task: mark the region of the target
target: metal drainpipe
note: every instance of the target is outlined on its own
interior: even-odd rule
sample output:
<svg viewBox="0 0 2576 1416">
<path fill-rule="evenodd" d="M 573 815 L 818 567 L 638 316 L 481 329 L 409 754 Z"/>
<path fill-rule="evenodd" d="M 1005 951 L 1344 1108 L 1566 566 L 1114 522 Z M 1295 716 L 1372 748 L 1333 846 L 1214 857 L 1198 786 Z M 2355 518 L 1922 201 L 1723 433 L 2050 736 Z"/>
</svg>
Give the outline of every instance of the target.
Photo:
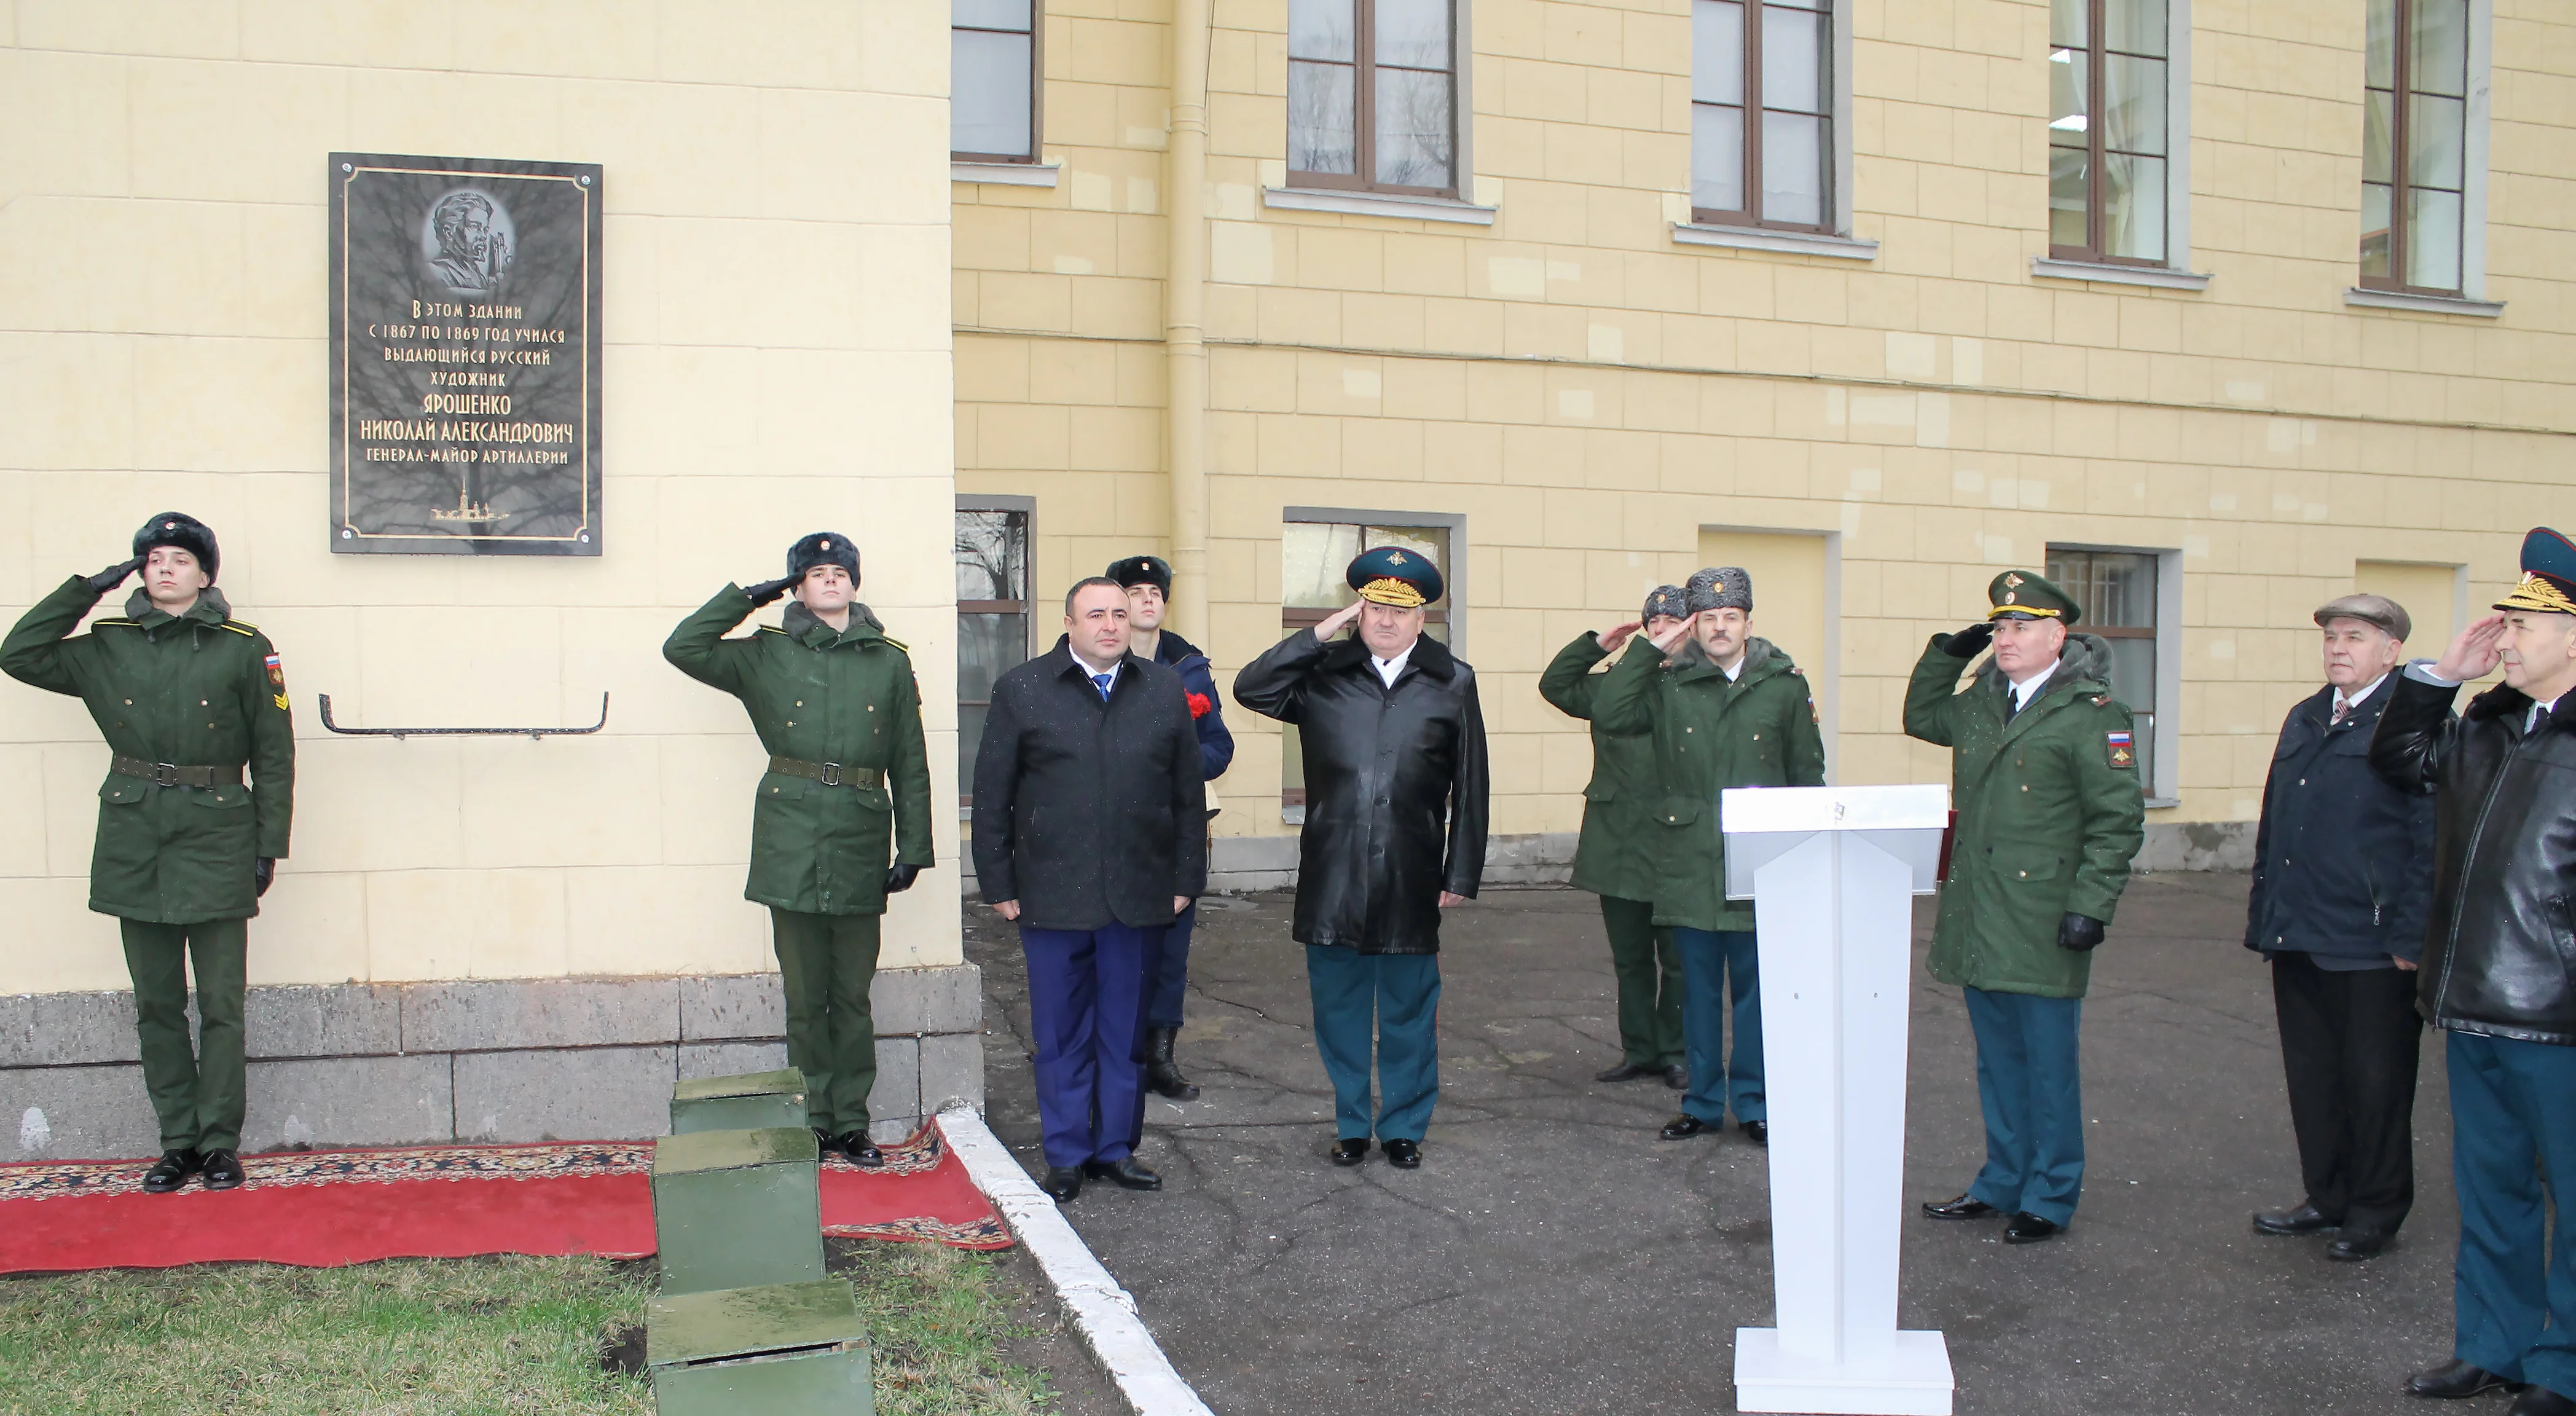
<svg viewBox="0 0 2576 1416">
<path fill-rule="evenodd" d="M 1183 634 L 1208 647 L 1207 563 L 1206 418 L 1209 382 L 1203 324 L 1209 240 L 1205 209 L 1207 182 L 1207 83 L 1212 0 L 1174 0 L 1171 31 L 1172 65 L 1169 160 L 1169 248 L 1166 290 L 1167 447 L 1173 575 L 1172 617 Z"/>
</svg>

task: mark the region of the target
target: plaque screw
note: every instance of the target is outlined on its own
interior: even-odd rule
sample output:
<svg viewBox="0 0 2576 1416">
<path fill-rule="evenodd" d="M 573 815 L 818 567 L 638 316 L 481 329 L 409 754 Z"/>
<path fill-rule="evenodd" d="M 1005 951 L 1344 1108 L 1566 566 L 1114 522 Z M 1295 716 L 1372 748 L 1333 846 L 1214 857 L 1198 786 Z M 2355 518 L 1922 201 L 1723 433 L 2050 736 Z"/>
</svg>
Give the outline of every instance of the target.
<svg viewBox="0 0 2576 1416">
<path fill-rule="evenodd" d="M 353 539 L 353 532 L 349 529 L 344 528 L 341 533 L 342 539 Z"/>
<path fill-rule="evenodd" d="M 579 539 L 581 543 L 587 544 L 591 538 L 588 532 L 584 531 L 579 534 Z"/>
<path fill-rule="evenodd" d="M 342 172 L 347 173 L 353 171 L 353 165 L 349 163 L 340 164 Z"/>
<path fill-rule="evenodd" d="M 589 186 L 591 178 L 587 175 L 582 175 L 577 180 L 579 185 Z"/>
</svg>

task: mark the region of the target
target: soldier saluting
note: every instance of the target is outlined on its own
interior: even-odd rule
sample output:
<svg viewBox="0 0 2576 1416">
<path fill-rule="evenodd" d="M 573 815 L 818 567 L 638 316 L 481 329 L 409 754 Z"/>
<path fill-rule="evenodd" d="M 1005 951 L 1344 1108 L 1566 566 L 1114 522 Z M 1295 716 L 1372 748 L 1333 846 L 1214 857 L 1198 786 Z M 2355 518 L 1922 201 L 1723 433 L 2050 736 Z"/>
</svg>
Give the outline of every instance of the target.
<svg viewBox="0 0 2576 1416">
<path fill-rule="evenodd" d="M 746 589 L 730 584 L 677 627 L 664 646 L 665 658 L 690 676 L 741 699 L 770 758 L 758 788 L 746 898 L 770 907 L 785 997 L 788 1060 L 806 1076 L 810 1124 L 824 1145 L 867 1167 L 882 1161 L 868 1134 L 868 1101 L 877 1073 L 870 990 L 879 958 L 881 921 L 888 894 L 905 890 L 932 861 L 928 768 L 915 678 L 907 652 L 856 598 L 860 564 L 853 542 L 833 532 L 798 539 L 787 554 L 787 576 Z M 792 590 L 781 624 L 730 640 L 724 632 Z"/>
<path fill-rule="evenodd" d="M 146 1193 L 173 1193 L 199 1172 L 210 1191 L 243 1183 L 238 1151 L 245 1106 L 244 1014 L 247 926 L 289 845 L 294 749 L 280 658 L 256 627 L 236 621 L 215 582 L 219 549 L 211 529 L 175 511 L 153 517 L 133 538 L 134 558 L 89 577 L 73 576 L 29 611 L 0 645 L 0 670 L 31 686 L 82 698 L 114 754 L 101 798 L 91 873 L 91 910 L 117 916 L 135 995 L 140 1058 L 165 1152 L 142 1181 Z M 119 617 L 98 619 L 86 635 L 70 634 L 96 602 L 139 569 L 144 580 Z M 185 966 L 193 959 L 202 1037 L 192 1051 Z"/>
<path fill-rule="evenodd" d="M 1911 677 L 1903 714 L 1907 735 L 1953 749 L 1956 834 L 1928 968 L 1935 979 L 1962 986 L 1977 1045 L 1979 1091 L 1987 1135 L 1987 1163 L 1965 1195 L 1923 1205 L 1926 1216 L 1954 1221 L 2009 1214 L 2006 1243 L 2047 1241 L 2072 1219 L 2085 1168 L 2077 1033 L 2093 948 L 2101 943 L 2143 839 L 2143 796 L 2136 768 L 2131 710 L 2109 695 L 2110 650 L 2098 637 L 2068 632 L 2082 612 L 2074 599 L 2038 574 L 2008 570 L 1990 583 L 1988 620 L 1957 633 L 1932 636 Z M 1992 642 L 1993 660 L 1965 692 L 1955 688 L 1963 668 Z"/>
</svg>

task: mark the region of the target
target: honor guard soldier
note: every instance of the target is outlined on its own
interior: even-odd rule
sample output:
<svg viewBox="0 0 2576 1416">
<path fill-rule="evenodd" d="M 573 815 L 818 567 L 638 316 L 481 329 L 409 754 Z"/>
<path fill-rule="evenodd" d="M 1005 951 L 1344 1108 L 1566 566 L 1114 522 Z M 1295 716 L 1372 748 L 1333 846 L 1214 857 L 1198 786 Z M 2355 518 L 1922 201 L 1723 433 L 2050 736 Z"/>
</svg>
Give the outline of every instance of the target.
<svg viewBox="0 0 2576 1416">
<path fill-rule="evenodd" d="M 684 673 L 741 699 L 770 758 L 758 787 L 746 898 L 770 908 L 785 997 L 788 1060 L 805 1074 L 810 1123 L 824 1145 L 867 1167 L 882 1163 L 870 1136 L 868 1103 L 877 1071 L 870 991 L 879 958 L 881 920 L 889 894 L 906 889 L 932 862 L 929 778 L 916 681 L 907 652 L 856 598 L 861 564 L 852 541 L 836 533 L 815 533 L 798 540 L 788 552 L 785 577 L 745 589 L 729 584 L 672 632 L 664 656 Z M 739 639 L 723 636 L 752 612 L 793 592 L 781 624 Z"/>
<path fill-rule="evenodd" d="M 1931 1218 L 1961 1221 L 2007 1214 L 2006 1243 L 2050 1240 L 2072 1219 L 2085 1169 L 2077 1029 L 2093 949 L 2101 943 L 2143 839 L 2143 801 L 2130 710 L 2111 696 L 2109 647 L 2096 636 L 2069 633 L 2082 611 L 2065 592 L 2036 573 L 2007 571 L 1990 582 L 1988 620 L 1955 634 L 1934 634 L 1912 673 L 1903 716 L 1908 736 L 1954 749 L 1955 836 L 1928 967 L 1935 980 L 1962 986 L 1977 1045 L 1977 1075 L 1987 1137 L 1987 1163 L 1965 1195 L 1922 1206 Z M 1994 657 L 1965 692 L 1957 689 L 1962 670 L 1991 643 Z"/>
<path fill-rule="evenodd" d="M 1616 980 L 1621 1063 L 1596 1075 L 1596 1082 L 1615 1083 L 1655 1075 L 1676 1091 L 1688 1085 L 1683 1059 L 1682 964 L 1670 930 L 1654 924 L 1653 797 L 1657 791 L 1652 744 L 1643 737 L 1613 735 L 1594 722 L 1590 732 L 1593 759 L 1571 884 L 1598 896 Z M 1573 718 L 1592 721 L 1603 676 L 1591 671 L 1642 628 L 1651 639 L 1687 619 L 1683 588 L 1664 584 L 1646 596 L 1640 620 L 1599 632 L 1584 631 L 1561 650 L 1540 678 L 1539 691 L 1547 702 Z"/>
<path fill-rule="evenodd" d="M 88 577 L 74 576 L 26 613 L 0 647 L 0 669 L 31 686 L 82 698 L 114 754 L 103 788 L 91 871 L 91 910 L 117 916 L 134 989 L 140 1058 L 164 1153 L 142 1181 L 146 1193 L 173 1193 L 198 1173 L 209 1190 L 233 1189 L 245 1179 L 237 1154 L 245 1106 L 244 1016 L 247 927 L 288 848 L 295 749 L 280 657 L 256 627 L 235 620 L 215 580 L 220 561 L 214 532 L 191 516 L 166 512 L 149 520 L 133 540 L 134 559 Z M 144 580 L 119 617 L 97 619 L 85 635 L 70 634 L 94 604 L 139 569 Z M 185 967 L 194 964 L 200 1036 L 192 1052 Z"/>
</svg>

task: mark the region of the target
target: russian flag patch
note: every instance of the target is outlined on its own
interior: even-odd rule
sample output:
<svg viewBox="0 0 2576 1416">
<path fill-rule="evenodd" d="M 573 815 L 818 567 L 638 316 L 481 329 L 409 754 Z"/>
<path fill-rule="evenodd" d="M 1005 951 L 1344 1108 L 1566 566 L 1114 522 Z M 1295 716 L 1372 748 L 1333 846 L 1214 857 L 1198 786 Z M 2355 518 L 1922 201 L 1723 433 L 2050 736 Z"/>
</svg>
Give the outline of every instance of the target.
<svg viewBox="0 0 2576 1416">
<path fill-rule="evenodd" d="M 2127 731 L 2114 731 L 2106 733 L 2108 762 L 2111 767 L 2119 769 L 2135 769 L 2135 759 L 2132 733 Z"/>
</svg>

